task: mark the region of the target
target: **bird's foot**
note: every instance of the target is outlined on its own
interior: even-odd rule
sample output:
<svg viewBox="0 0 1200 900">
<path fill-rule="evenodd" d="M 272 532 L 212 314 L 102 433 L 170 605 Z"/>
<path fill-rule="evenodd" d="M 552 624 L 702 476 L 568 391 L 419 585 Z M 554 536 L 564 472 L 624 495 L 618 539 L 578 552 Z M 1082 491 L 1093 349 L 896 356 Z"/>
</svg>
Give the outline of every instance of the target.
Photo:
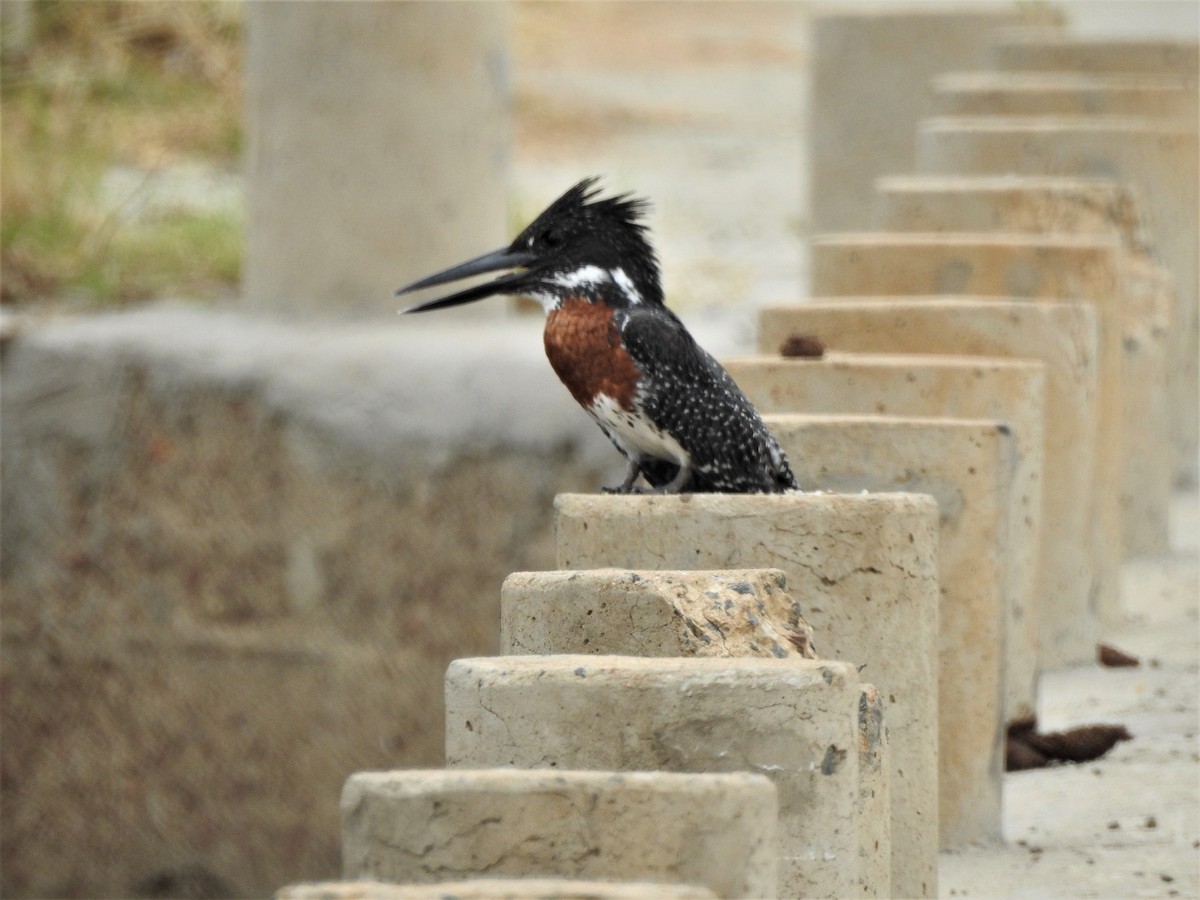
<svg viewBox="0 0 1200 900">
<path fill-rule="evenodd" d="M 611 487 L 605 486 L 601 488 L 602 493 L 614 495 L 638 495 L 648 493 L 644 488 L 636 486 L 619 485 Z"/>
</svg>

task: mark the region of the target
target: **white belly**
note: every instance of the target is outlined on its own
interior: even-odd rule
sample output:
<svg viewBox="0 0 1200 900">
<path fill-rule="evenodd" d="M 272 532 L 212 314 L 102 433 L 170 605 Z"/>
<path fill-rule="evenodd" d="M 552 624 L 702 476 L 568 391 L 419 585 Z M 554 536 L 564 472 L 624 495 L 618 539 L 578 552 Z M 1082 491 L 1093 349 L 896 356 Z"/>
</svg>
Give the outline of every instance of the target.
<svg viewBox="0 0 1200 900">
<path fill-rule="evenodd" d="M 614 441 L 632 458 L 650 458 L 674 461 L 683 468 L 689 465 L 689 455 L 675 439 L 644 418 L 623 410 L 613 398 L 604 394 L 598 394 L 589 410 Z"/>
</svg>

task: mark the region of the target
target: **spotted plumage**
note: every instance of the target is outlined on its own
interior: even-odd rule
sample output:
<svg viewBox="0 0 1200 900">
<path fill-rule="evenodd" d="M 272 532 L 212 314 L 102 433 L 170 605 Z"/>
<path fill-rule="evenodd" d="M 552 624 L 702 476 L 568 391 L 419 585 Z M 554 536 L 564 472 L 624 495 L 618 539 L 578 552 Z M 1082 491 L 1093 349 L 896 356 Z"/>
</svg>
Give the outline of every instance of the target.
<svg viewBox="0 0 1200 900">
<path fill-rule="evenodd" d="M 627 460 L 626 476 L 614 492 L 634 492 L 639 475 L 656 491 L 776 492 L 799 488 L 782 450 L 730 375 L 696 343 L 679 319 L 664 305 L 657 261 L 641 219 L 647 204 L 629 196 L 600 197 L 592 178 L 573 186 L 519 234 L 510 246 L 412 283 L 398 294 L 486 272 L 513 270 L 490 281 L 407 309 L 407 313 L 443 308 L 498 294 L 522 294 L 540 300 L 547 314 L 544 342 L 550 364 L 578 403 L 588 412 Z"/>
</svg>

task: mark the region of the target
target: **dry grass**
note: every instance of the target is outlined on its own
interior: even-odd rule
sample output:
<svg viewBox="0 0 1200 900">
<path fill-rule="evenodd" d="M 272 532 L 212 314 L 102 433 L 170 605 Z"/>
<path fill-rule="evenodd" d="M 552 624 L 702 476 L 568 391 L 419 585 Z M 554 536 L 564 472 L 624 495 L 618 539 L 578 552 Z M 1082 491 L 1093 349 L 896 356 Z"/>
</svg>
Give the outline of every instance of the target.
<svg viewBox="0 0 1200 900">
<path fill-rule="evenodd" d="M 21 304 L 68 299 L 89 304 L 121 304 L 161 294 L 204 295 L 232 291 L 239 276 L 241 256 L 241 215 L 171 211 L 151 220 L 127 217 L 99 202 L 100 179 L 111 167 L 120 165 L 154 169 L 185 161 L 234 167 L 241 149 L 241 30 L 237 4 L 210 2 L 99 2 L 95 0 L 49 0 L 34 5 L 32 39 L 22 52 L 5 52 L 0 73 L 4 153 L 0 160 L 0 245 L 3 266 L 2 301 Z"/>
</svg>

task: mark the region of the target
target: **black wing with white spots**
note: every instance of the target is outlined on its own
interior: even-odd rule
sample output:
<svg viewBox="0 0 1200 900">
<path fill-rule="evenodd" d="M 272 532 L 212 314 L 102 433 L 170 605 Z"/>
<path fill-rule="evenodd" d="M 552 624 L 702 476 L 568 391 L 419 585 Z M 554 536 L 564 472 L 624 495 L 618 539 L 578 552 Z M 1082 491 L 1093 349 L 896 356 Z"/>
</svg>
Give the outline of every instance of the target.
<svg viewBox="0 0 1200 900">
<path fill-rule="evenodd" d="M 694 341 L 678 318 L 665 307 L 647 308 L 635 307 L 616 313 L 616 324 L 621 330 L 624 346 L 642 374 L 636 401 L 641 413 L 659 428 L 674 438 L 689 455 L 692 475 L 684 490 L 699 492 L 780 492 L 799 487 L 783 452 L 752 405 L 719 363 Z M 670 480 L 678 469 L 672 460 L 643 462 L 642 473 L 655 487 Z"/>
</svg>

